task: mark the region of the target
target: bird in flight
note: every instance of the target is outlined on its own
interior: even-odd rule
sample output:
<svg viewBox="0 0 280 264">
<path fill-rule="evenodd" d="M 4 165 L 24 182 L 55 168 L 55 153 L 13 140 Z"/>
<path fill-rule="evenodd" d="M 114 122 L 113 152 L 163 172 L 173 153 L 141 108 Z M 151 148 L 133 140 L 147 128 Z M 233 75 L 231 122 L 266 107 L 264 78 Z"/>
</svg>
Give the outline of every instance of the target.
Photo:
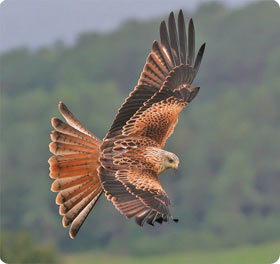
<svg viewBox="0 0 280 264">
<path fill-rule="evenodd" d="M 200 87 L 190 87 L 198 71 L 205 48 L 205 42 L 200 48 L 195 58 L 195 33 L 192 18 L 189 22 L 187 35 L 182 9 L 180 10 L 176 27 L 174 12 L 170 13 L 167 25 L 163 20 L 160 25 L 160 42 L 154 41 L 137 85 L 119 109 L 111 127 L 102 141 L 98 139 L 77 120 L 64 103 L 60 102 L 58 107 L 66 123 L 57 118 L 52 118 L 51 122 L 54 129 L 51 134 L 50 152 L 54 154 L 49 160 L 50 170 L 50 177 L 54 180 L 50 189 L 57 193 L 56 202 L 59 206 L 59 212 L 63 217 L 62 223 L 64 227 L 70 225 L 69 234 L 71 238 L 75 238 L 80 228 L 100 196 L 104 193 L 119 211 L 128 218 L 134 218 L 137 224 L 141 226 L 145 223 L 152 225 L 156 222 L 160 223 L 165 222 L 173 218 L 170 212 L 170 202 L 166 193 L 160 183 L 158 176 L 168 168 L 178 168 L 179 158 L 174 154 L 163 149 L 167 138 L 171 135 L 178 120 L 178 114 L 196 97 Z"/>
</svg>

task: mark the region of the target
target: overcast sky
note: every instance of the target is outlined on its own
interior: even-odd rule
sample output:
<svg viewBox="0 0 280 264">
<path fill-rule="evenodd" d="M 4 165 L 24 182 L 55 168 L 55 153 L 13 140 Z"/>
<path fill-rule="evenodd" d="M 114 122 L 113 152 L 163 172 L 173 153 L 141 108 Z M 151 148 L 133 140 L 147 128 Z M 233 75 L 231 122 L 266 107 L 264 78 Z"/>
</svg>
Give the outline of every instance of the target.
<svg viewBox="0 0 280 264">
<path fill-rule="evenodd" d="M 25 45 L 31 48 L 37 48 L 44 45 L 48 45 L 60 39 L 68 43 L 73 43 L 79 33 L 87 31 L 110 31 L 117 27 L 124 21 L 130 18 L 142 20 L 154 17 L 159 17 L 167 14 L 172 10 L 176 11 L 180 8 L 193 11 L 200 4 L 206 0 L 81 0 L 77 1 L 71 0 L 5 0 L 0 6 L 0 52 L 6 51 L 16 47 Z M 222 2 L 231 7 L 239 7 L 255 0 L 223 0 Z"/>
</svg>

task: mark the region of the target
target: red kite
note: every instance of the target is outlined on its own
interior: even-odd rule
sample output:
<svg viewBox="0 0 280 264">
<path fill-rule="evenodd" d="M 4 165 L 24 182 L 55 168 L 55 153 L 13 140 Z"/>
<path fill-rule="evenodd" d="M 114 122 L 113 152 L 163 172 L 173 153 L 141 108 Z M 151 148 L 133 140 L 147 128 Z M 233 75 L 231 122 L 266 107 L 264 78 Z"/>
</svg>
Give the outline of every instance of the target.
<svg viewBox="0 0 280 264">
<path fill-rule="evenodd" d="M 50 190 L 57 192 L 56 203 L 60 205 L 59 212 L 63 217 L 63 227 L 71 225 L 69 233 L 71 238 L 75 237 L 84 221 L 102 193 L 113 203 L 118 210 L 128 218 L 133 218 L 141 227 L 145 222 L 152 225 L 156 222 L 161 223 L 173 218 L 170 213 L 170 202 L 157 176 L 169 168 L 178 168 L 179 160 L 176 155 L 163 149 L 167 138 L 171 135 L 178 120 L 179 113 L 192 101 L 199 91 L 199 87 L 192 88 L 191 85 L 198 71 L 205 48 L 205 42 L 200 48 L 195 59 L 195 34 L 192 18 L 189 23 L 187 37 L 183 13 L 181 9 L 178 16 L 178 29 L 177 31 L 174 13 L 170 14 L 167 27 L 165 21 L 161 22 L 160 29 L 160 42 L 154 41 L 151 52 L 148 56 L 139 80 L 135 88 L 125 101 L 119 110 L 110 129 L 104 139 L 100 141 L 77 120 L 64 104 L 60 102 L 58 108 L 65 119 L 66 123 L 56 118 L 52 118 L 52 125 L 55 130 L 51 133 L 50 151 L 55 155 L 49 159 L 50 169 L 50 177 L 55 179 Z"/>
</svg>

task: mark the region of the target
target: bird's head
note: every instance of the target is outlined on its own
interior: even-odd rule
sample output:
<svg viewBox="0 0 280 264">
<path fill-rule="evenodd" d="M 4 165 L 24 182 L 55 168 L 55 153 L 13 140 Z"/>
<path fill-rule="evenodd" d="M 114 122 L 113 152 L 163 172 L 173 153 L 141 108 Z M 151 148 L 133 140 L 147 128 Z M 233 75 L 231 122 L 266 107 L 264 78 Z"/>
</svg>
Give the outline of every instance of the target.
<svg viewBox="0 0 280 264">
<path fill-rule="evenodd" d="M 168 169 L 169 168 L 178 169 L 179 163 L 179 158 L 173 153 L 165 151 L 164 154 L 164 161 L 163 159 L 164 165 L 164 170 Z"/>
</svg>

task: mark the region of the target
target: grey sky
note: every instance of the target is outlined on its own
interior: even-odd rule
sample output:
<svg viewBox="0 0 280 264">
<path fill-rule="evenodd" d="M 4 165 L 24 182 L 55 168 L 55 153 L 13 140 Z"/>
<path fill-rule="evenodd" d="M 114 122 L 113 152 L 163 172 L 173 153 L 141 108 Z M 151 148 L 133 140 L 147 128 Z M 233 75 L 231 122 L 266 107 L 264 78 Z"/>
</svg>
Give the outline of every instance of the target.
<svg viewBox="0 0 280 264">
<path fill-rule="evenodd" d="M 25 45 L 31 48 L 36 48 L 44 45 L 48 45 L 60 39 L 68 43 L 73 43 L 78 34 L 87 31 L 107 31 L 112 30 L 117 27 L 124 21 L 132 17 L 136 19 L 144 20 L 148 18 L 157 17 L 167 14 L 172 10 L 177 10 L 181 8 L 188 10 L 193 10 L 205 0 L 106 0 L 81 0 L 77 1 L 71 0 L 6 0 L 0 6 L 0 52 L 6 51 L 13 48 Z M 222 2 L 231 7 L 238 7 L 257 0 L 223 0 Z"/>
</svg>

